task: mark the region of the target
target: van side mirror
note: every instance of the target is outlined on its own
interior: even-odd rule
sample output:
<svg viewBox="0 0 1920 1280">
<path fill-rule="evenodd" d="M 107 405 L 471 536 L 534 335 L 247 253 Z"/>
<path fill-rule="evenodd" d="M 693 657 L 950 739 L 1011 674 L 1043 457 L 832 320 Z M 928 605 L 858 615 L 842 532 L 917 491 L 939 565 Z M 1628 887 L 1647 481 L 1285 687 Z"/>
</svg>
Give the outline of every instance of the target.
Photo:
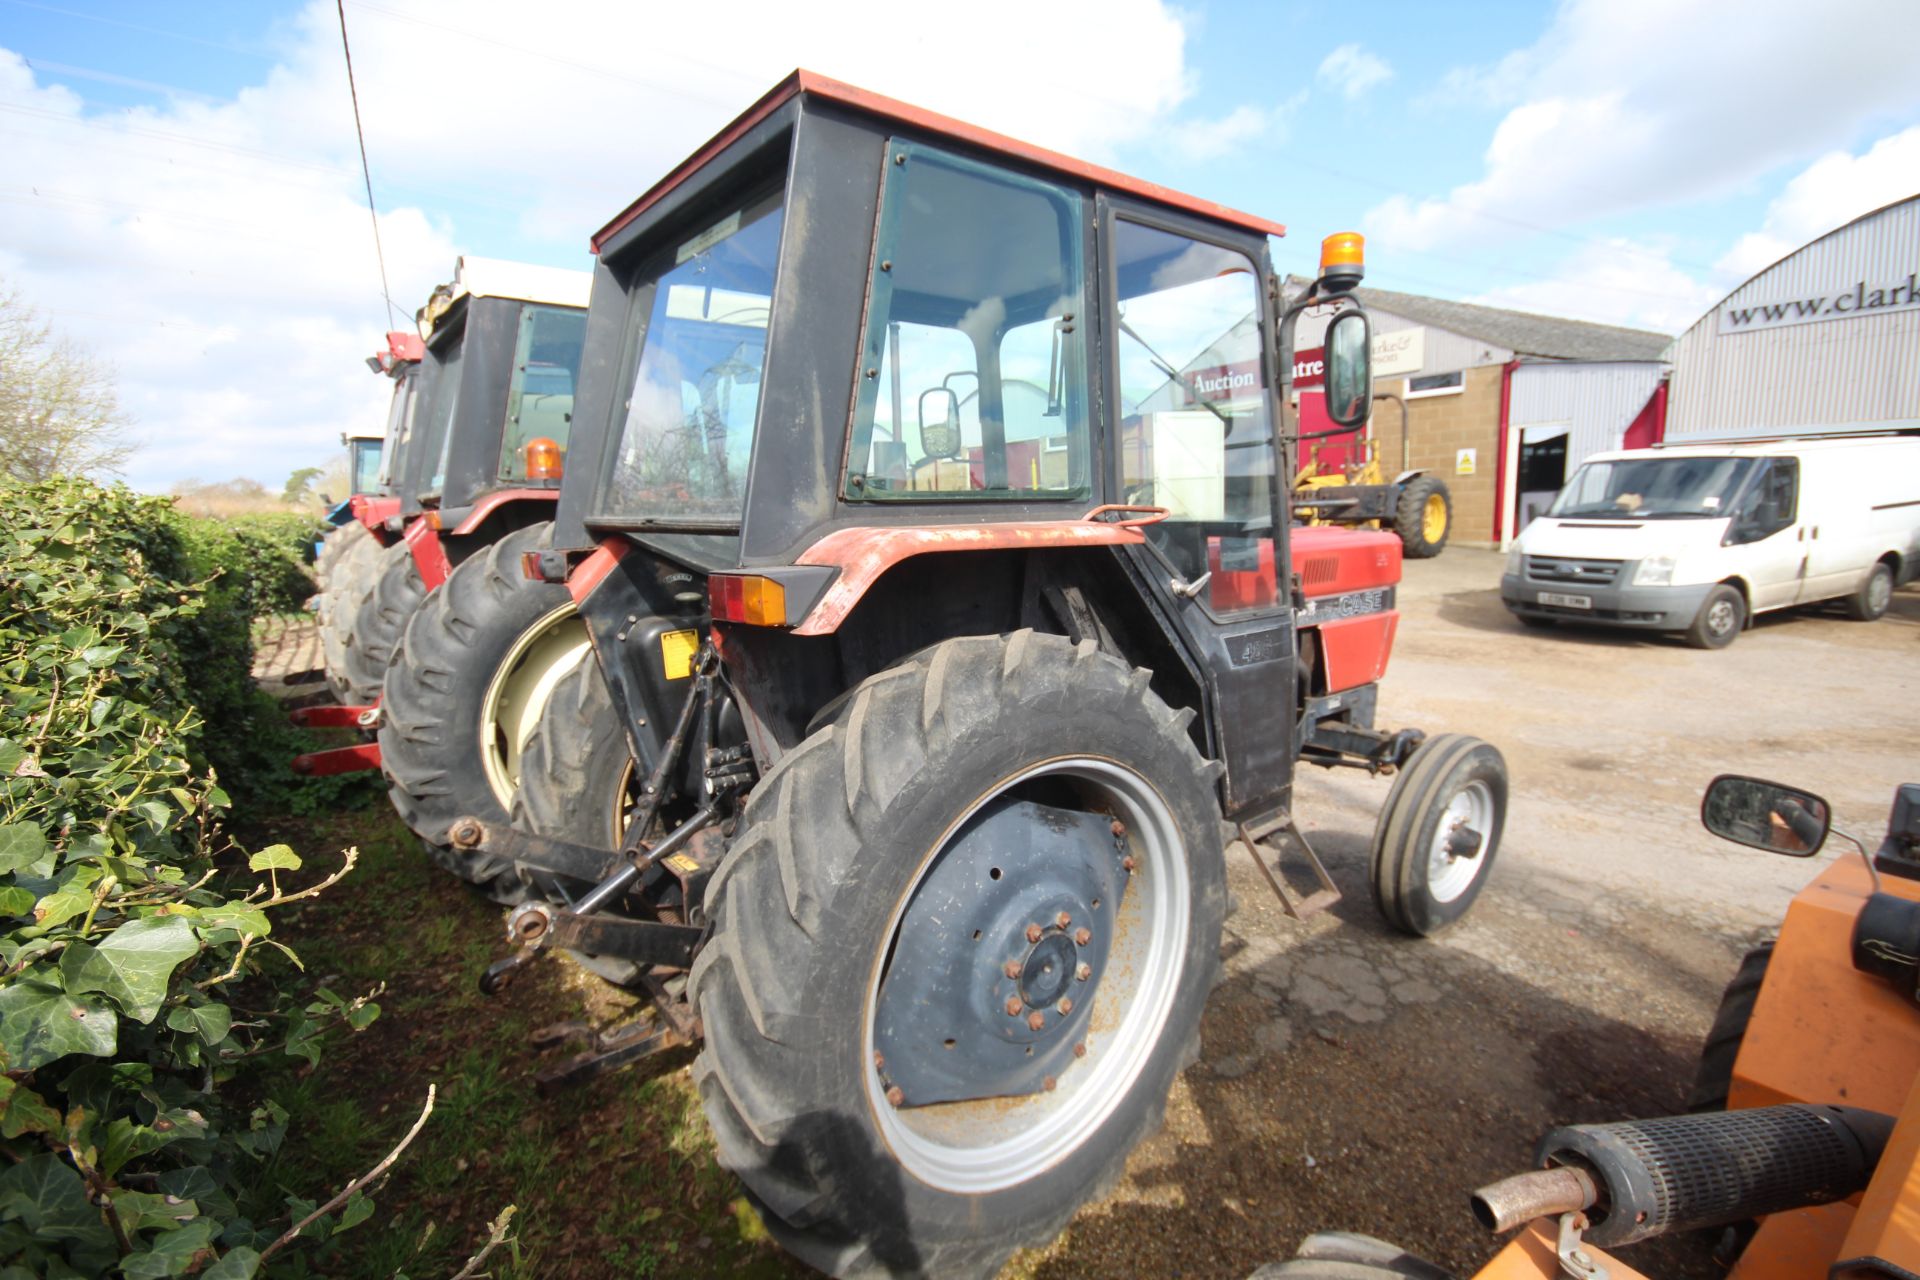
<svg viewBox="0 0 1920 1280">
<path fill-rule="evenodd" d="M 1796 857 L 1811 857 L 1821 848 L 1830 828 L 1831 810 L 1827 802 L 1818 796 L 1773 782 L 1736 775 L 1720 775 L 1710 783 L 1703 798 L 1701 816 L 1704 827 L 1715 834 L 1741 845 Z"/>
<path fill-rule="evenodd" d="M 1370 324 L 1364 311 L 1349 308 L 1335 316 L 1327 329 L 1324 346 L 1325 369 L 1324 380 L 1326 414 L 1337 425 L 1349 428 L 1363 423 L 1368 416 L 1372 394 L 1370 343 Z"/>
</svg>

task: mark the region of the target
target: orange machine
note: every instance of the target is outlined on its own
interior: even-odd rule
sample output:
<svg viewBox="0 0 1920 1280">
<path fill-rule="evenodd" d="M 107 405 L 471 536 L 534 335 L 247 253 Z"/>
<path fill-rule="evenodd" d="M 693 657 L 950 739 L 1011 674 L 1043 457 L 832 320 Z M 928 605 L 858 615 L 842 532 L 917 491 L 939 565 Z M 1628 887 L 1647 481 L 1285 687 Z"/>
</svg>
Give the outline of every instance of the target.
<svg viewBox="0 0 1920 1280">
<path fill-rule="evenodd" d="M 1490 1230 L 1520 1230 L 1475 1280 L 1631 1280 L 1642 1275 L 1606 1250 L 1668 1232 L 1726 1227 L 1731 1280 L 1864 1279 L 1920 1276 L 1920 875 L 1920 784 L 1898 789 L 1887 836 L 1875 854 L 1840 831 L 1862 854 L 1827 866 L 1790 904 L 1776 943 L 1749 956 L 1721 1006 L 1688 1115 L 1615 1124 L 1567 1126 L 1550 1131 L 1535 1148 L 1536 1169 L 1482 1188 L 1471 1199 L 1475 1216 Z M 1825 800 L 1778 784 L 1725 775 L 1709 786 L 1701 815 L 1709 829 L 1735 842 L 1789 856 L 1812 856 L 1832 831 Z M 1277 1280 L 1355 1275 L 1354 1264 L 1392 1269 L 1413 1261 L 1380 1241 L 1338 1234 L 1310 1237 L 1296 1259 L 1262 1273 Z"/>
</svg>

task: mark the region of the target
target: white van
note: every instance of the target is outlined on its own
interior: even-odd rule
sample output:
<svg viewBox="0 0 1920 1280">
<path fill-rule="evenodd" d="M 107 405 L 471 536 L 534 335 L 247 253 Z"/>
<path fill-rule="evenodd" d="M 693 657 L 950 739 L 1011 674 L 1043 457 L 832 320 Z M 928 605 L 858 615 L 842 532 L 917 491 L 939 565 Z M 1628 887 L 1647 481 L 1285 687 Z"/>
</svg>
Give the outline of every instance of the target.
<svg viewBox="0 0 1920 1280">
<path fill-rule="evenodd" d="M 1502 601 L 1528 626 L 1544 626 L 1564 620 L 1683 633 L 1688 644 L 1703 648 L 1724 648 L 1757 613 L 1824 600 L 1841 600 L 1855 619 L 1876 619 L 1888 610 L 1893 589 L 1920 573 L 1920 436 L 1886 436 L 1654 448 L 1592 455 L 1578 468 L 1547 512 L 1526 526 L 1513 546 L 1501 582 Z"/>
</svg>

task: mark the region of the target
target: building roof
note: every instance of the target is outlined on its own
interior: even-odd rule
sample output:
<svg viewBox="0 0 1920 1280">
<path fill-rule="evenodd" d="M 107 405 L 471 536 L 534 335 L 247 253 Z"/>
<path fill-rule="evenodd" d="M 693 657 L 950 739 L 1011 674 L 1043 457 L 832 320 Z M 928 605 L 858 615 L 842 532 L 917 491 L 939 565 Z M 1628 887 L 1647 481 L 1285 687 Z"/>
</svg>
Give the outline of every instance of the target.
<svg viewBox="0 0 1920 1280">
<path fill-rule="evenodd" d="M 1364 306 L 1509 349 L 1522 358 L 1580 361 L 1659 361 L 1673 338 L 1668 334 L 1389 291 L 1364 286 L 1354 292 Z"/>
</svg>

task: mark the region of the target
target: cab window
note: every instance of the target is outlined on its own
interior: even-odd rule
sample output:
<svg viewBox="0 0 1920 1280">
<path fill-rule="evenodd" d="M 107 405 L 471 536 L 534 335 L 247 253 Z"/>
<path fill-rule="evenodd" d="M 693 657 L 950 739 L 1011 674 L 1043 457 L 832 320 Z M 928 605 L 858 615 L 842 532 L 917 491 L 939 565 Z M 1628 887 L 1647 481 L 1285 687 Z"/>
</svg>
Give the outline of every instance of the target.
<svg viewBox="0 0 1920 1280">
<path fill-rule="evenodd" d="M 1160 229 L 1118 220 L 1113 237 L 1119 308 L 1115 336 L 1119 366 L 1121 491 L 1126 502 L 1167 508 L 1168 518 L 1145 529 L 1152 545 L 1190 582 L 1212 573 L 1206 600 L 1216 613 L 1271 607 L 1277 600 L 1274 529 L 1276 475 L 1273 424 L 1261 321 L 1259 278 L 1253 261 L 1242 253 Z"/>
<path fill-rule="evenodd" d="M 499 478 L 516 481 L 526 478 L 526 444 L 540 437 L 554 441 L 564 453 L 568 442 L 586 322 L 584 310 L 527 304 L 521 311 L 506 409 L 506 428 L 503 434 Z"/>
<path fill-rule="evenodd" d="M 1084 498 L 1091 493 L 1087 357 L 1081 316 L 1085 291 L 1084 200 L 1068 189 L 920 146 L 890 145 L 843 494 L 848 500 L 964 500 Z"/>
<path fill-rule="evenodd" d="M 733 523 L 741 518 L 749 460 L 752 452 L 783 216 L 782 190 L 745 201 L 643 266 L 630 288 L 634 324 L 618 444 L 600 508 L 613 515 Z"/>
</svg>

